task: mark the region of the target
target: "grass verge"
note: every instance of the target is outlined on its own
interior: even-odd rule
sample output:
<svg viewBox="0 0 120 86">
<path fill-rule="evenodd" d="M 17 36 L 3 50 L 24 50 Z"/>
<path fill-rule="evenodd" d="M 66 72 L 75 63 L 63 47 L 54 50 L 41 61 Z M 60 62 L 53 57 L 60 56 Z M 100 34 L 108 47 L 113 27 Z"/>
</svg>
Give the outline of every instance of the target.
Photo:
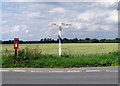
<svg viewBox="0 0 120 86">
<path fill-rule="evenodd" d="M 83 55 L 75 56 L 67 54 L 65 54 L 60 57 L 56 55 L 40 54 L 42 53 L 37 50 L 29 50 L 28 48 L 21 50 L 19 50 L 17 58 L 15 59 L 14 56 L 13 54 L 9 55 L 6 54 L 2 55 L 2 67 L 5 68 L 65 68 L 82 67 L 92 67 L 109 66 L 113 66 L 118 65 L 118 54 L 120 53 L 116 52 L 112 52 L 108 54 L 94 55 Z M 14 61 L 14 59 L 15 60 L 15 64 Z"/>
</svg>

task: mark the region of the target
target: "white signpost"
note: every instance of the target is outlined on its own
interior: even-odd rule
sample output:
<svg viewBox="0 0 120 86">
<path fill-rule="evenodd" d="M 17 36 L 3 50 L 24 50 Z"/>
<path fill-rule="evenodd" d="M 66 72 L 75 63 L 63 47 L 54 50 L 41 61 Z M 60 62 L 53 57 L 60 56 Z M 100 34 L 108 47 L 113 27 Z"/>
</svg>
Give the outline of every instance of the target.
<svg viewBox="0 0 120 86">
<path fill-rule="evenodd" d="M 69 23 L 50 23 L 49 26 L 57 26 L 58 28 L 59 34 L 58 32 L 59 44 L 59 56 L 63 55 L 62 54 L 62 50 L 61 37 L 62 26 L 65 27 L 71 27 L 73 25 Z"/>
</svg>

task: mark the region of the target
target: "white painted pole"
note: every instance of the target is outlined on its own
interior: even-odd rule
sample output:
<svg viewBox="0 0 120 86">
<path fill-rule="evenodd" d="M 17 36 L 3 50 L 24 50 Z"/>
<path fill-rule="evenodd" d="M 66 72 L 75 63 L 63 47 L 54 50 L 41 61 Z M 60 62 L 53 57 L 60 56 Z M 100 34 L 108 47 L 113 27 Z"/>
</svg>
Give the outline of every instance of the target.
<svg viewBox="0 0 120 86">
<path fill-rule="evenodd" d="M 61 40 L 61 36 L 62 26 L 66 27 L 64 26 L 70 27 L 71 25 L 72 24 L 59 23 L 60 24 L 56 23 L 51 23 L 50 26 L 58 26 L 59 30 L 58 36 L 59 40 L 59 56 L 63 55 L 62 54 L 62 47 Z"/>
<path fill-rule="evenodd" d="M 60 25 L 59 27 L 59 56 L 63 55 L 62 54 L 61 43 L 61 29 L 62 29 Z"/>
</svg>

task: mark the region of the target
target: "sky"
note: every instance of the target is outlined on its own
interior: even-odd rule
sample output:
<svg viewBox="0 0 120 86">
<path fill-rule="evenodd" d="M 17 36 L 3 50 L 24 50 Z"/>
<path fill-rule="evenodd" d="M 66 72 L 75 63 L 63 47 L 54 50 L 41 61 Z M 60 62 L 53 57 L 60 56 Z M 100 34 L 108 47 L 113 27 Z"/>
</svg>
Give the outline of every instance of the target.
<svg viewBox="0 0 120 86">
<path fill-rule="evenodd" d="M 16 37 L 20 38 L 22 40 L 39 40 L 43 38 L 52 38 L 57 39 L 58 35 L 58 27 L 51 27 L 50 28 L 49 23 L 57 22 L 58 24 L 59 22 L 70 23 L 74 26 L 70 27 L 62 27 L 62 38 L 80 38 L 78 39 L 90 38 L 105 39 L 103 38 L 110 39 L 117 38 L 118 36 L 118 2 L 6 2 L 2 3 L 2 20 L 0 20 L 0 23 L 2 23 L 2 40 L 11 40 L 15 38 Z"/>
</svg>

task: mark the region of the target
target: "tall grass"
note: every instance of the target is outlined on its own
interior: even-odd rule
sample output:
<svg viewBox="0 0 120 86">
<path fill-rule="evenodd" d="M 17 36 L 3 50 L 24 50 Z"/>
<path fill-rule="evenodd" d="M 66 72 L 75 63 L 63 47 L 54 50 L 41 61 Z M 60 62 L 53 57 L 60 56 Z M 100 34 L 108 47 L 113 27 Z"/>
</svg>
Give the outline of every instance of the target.
<svg viewBox="0 0 120 86">
<path fill-rule="evenodd" d="M 64 53 L 68 53 L 69 55 L 69 53 L 73 55 L 79 55 L 83 54 L 87 55 L 92 54 L 99 54 L 103 53 L 116 52 L 114 51 L 118 50 L 118 43 L 62 43 L 62 52 Z M 47 54 L 58 55 L 58 44 L 56 43 L 48 44 L 44 43 L 46 44 L 20 44 L 19 47 L 20 50 L 25 49 L 27 47 L 32 50 L 37 49 L 43 52 L 41 53 L 43 54 Z M 2 53 L 5 54 L 12 54 L 14 53 L 13 44 L 2 44 Z"/>
<path fill-rule="evenodd" d="M 42 54 L 42 51 L 35 49 L 31 50 L 27 48 L 21 50 L 19 50 L 16 59 L 14 58 L 14 54 L 8 54 L 10 55 L 4 54 L 2 56 L 2 67 L 5 68 L 17 68 L 15 67 L 20 68 L 65 68 L 82 67 L 92 67 L 109 66 L 118 65 L 118 57 L 119 53 L 117 52 L 111 52 L 106 54 L 94 55 L 95 54 L 87 55 L 70 55 L 70 53 L 62 53 L 64 54 L 60 57 L 57 55 Z M 14 62 L 15 59 L 15 64 Z"/>
</svg>

